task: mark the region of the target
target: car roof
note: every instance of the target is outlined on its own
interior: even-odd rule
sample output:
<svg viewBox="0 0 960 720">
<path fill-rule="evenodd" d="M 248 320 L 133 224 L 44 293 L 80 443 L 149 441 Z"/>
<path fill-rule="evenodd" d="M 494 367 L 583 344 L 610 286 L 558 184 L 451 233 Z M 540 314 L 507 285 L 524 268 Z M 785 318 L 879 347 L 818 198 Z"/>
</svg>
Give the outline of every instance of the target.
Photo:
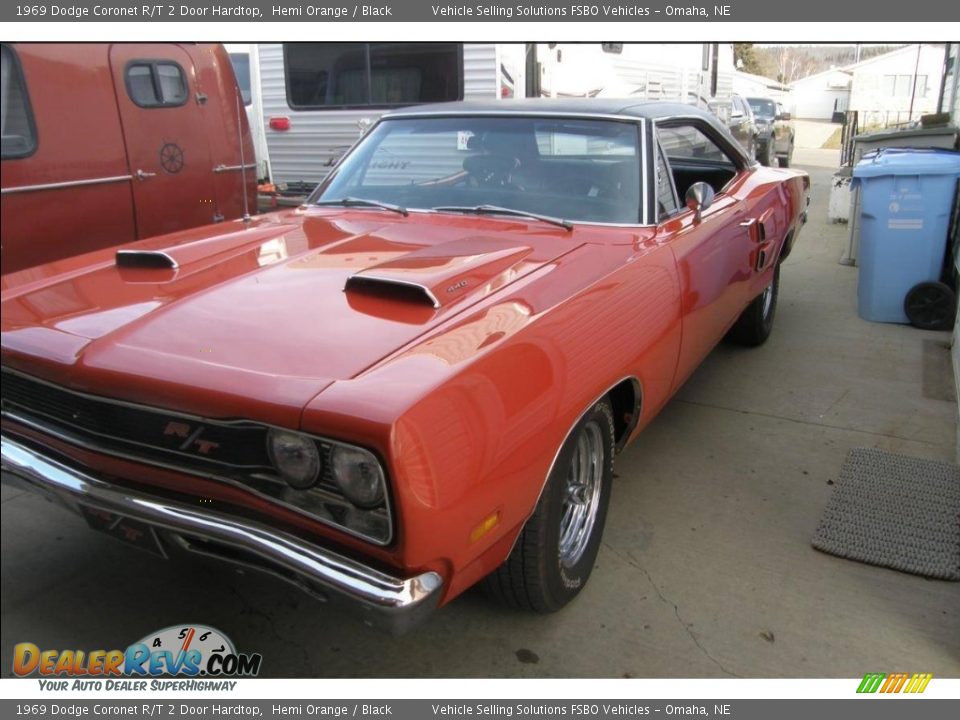
<svg viewBox="0 0 960 720">
<path fill-rule="evenodd" d="M 681 103 L 631 99 L 563 98 L 535 98 L 483 101 L 466 101 L 418 105 L 385 113 L 384 118 L 397 118 L 405 116 L 484 113 L 540 113 L 580 115 L 586 114 L 615 115 L 651 119 L 658 119 L 680 116 L 697 116 L 716 123 L 717 119 L 712 113 L 693 106 Z"/>
</svg>

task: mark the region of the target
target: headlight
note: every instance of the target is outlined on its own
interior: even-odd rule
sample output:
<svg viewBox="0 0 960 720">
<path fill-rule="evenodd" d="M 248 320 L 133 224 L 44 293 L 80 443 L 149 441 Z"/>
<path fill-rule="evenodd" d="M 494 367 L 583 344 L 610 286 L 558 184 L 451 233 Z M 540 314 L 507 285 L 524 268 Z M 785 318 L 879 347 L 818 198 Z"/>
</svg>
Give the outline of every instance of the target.
<svg viewBox="0 0 960 720">
<path fill-rule="evenodd" d="M 362 508 L 370 508 L 379 505 L 384 500 L 384 475 L 379 462 L 373 454 L 366 450 L 338 445 L 332 449 L 330 460 L 333 478 L 347 498 L 355 505 Z"/>
<path fill-rule="evenodd" d="M 274 466 L 290 486 L 302 490 L 312 487 L 318 479 L 321 466 L 320 454 L 315 441 L 301 434 L 282 430 L 271 429 L 268 434 L 267 445 L 269 457 Z"/>
</svg>

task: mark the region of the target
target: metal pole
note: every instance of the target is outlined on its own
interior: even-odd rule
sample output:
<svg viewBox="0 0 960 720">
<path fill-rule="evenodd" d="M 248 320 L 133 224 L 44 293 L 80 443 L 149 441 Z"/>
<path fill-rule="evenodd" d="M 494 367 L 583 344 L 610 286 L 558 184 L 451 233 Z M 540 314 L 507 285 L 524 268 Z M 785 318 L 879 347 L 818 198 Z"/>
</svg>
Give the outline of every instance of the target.
<svg viewBox="0 0 960 720">
<path fill-rule="evenodd" d="M 951 47 L 953 43 L 946 43 L 944 51 L 943 70 L 941 75 L 941 79 L 937 102 L 937 112 L 941 113 L 945 111 L 943 106 L 946 87 L 947 70 L 949 66 Z"/>
<path fill-rule="evenodd" d="M 244 136 L 242 130 L 242 113 L 244 112 L 239 87 L 237 87 L 236 92 L 237 115 L 238 125 L 238 139 L 240 146 L 240 159 L 242 184 L 243 207 L 244 209 L 243 222 L 248 223 L 252 220 L 249 212 L 249 204 L 248 191 L 246 179 L 246 167 L 244 151 Z"/>
<path fill-rule="evenodd" d="M 922 50 L 922 43 L 918 43 L 917 48 L 917 54 L 913 78 L 911 96 L 909 108 L 908 123 L 912 121 L 912 116 L 916 91 L 917 78 L 920 59 L 920 55 Z"/>
<path fill-rule="evenodd" d="M 958 87 L 960 87 L 960 67 L 957 66 L 960 61 L 960 43 L 952 43 L 953 54 L 952 77 L 952 83 L 948 105 L 948 109 L 954 122 L 958 120 L 954 115 L 954 110 L 957 104 Z"/>
</svg>

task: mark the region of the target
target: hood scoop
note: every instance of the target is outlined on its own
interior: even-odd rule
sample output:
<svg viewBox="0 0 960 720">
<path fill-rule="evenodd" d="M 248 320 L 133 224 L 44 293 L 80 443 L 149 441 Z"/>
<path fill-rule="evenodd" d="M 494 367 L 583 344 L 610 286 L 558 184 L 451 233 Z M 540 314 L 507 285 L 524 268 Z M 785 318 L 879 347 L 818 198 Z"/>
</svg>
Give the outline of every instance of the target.
<svg viewBox="0 0 960 720">
<path fill-rule="evenodd" d="M 178 269 L 178 264 L 172 256 L 163 251 L 149 250 L 137 250 L 123 249 L 116 252 L 116 267 L 121 268 L 152 269 L 174 270 Z"/>
<path fill-rule="evenodd" d="M 357 272 L 347 279 L 344 289 L 347 293 L 355 292 L 369 294 L 402 303 L 424 305 L 438 309 L 448 306 L 468 295 L 489 293 L 508 283 L 520 274 L 518 267 L 532 251 L 530 247 L 514 245 L 487 238 L 465 238 L 436 246 L 426 247 Z"/>
<path fill-rule="evenodd" d="M 169 243 L 170 238 L 162 236 L 137 243 L 138 247 L 130 247 L 118 250 L 115 256 L 115 266 L 122 270 L 138 270 L 167 271 L 164 273 L 148 273 L 150 281 L 158 281 L 157 277 L 171 279 L 175 276 L 184 277 L 183 272 L 188 274 L 254 250 L 259 252 L 258 262 L 262 265 L 287 255 L 284 234 L 292 225 L 272 223 L 261 227 L 244 228 L 208 237 L 198 236 L 204 228 L 181 232 L 179 242 Z M 140 277 L 140 275 L 131 273 L 131 277 Z M 278 248 L 283 250 L 278 257 Z M 142 281 L 147 281 L 147 276 L 143 276 Z"/>
<path fill-rule="evenodd" d="M 405 303 L 428 306 L 436 309 L 441 307 L 440 303 L 428 287 L 418 284 L 391 278 L 386 278 L 364 275 L 353 275 L 346 282 L 345 289 L 346 293 L 351 291 Z"/>
</svg>

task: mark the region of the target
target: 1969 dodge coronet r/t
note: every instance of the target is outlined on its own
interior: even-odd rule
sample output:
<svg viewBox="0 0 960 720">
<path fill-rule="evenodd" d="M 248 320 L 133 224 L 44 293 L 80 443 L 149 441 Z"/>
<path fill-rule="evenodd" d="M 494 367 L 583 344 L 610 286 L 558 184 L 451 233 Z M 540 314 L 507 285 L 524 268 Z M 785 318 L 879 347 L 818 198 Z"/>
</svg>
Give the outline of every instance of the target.
<svg viewBox="0 0 960 720">
<path fill-rule="evenodd" d="M 303 206 L 292 210 L 146 240 L 4 276 L 2 300 L 2 464 L 6 477 L 82 513 L 92 526 L 167 555 L 181 549 L 262 568 L 325 598 L 345 600 L 373 625 L 401 631 L 479 581 L 505 603 L 537 611 L 556 611 L 583 589 L 595 560 L 611 494 L 613 456 L 648 423 L 723 335 L 758 346 L 772 330 L 781 267 L 805 218 L 809 180 L 803 172 L 759 167 L 711 115 L 687 106 L 623 101 L 507 101 L 420 107 L 384 116 L 345 157 Z"/>
</svg>

